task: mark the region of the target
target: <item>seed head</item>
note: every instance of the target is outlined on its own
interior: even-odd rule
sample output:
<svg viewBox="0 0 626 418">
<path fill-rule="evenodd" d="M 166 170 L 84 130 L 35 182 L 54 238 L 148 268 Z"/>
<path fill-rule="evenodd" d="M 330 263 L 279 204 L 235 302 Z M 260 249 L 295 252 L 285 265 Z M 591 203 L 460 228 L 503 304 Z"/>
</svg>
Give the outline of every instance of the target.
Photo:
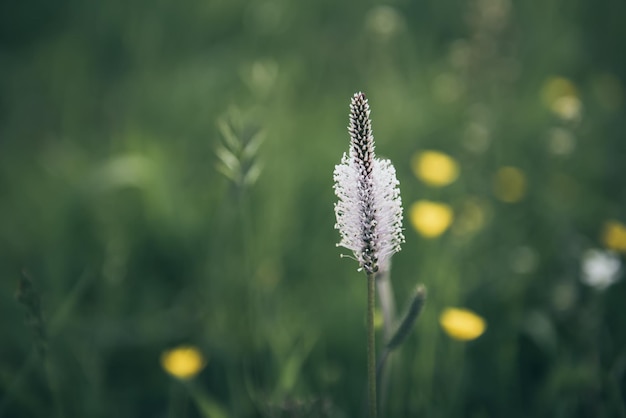
<svg viewBox="0 0 626 418">
<path fill-rule="evenodd" d="M 350 107 L 350 121 L 348 129 L 351 138 L 349 155 L 344 153 L 341 163 L 336 166 L 334 172 L 334 190 L 339 200 L 335 205 L 336 223 L 335 227 L 340 232 L 341 240 L 337 245 L 350 249 L 363 270 L 369 274 L 388 269 L 391 256 L 400 250 L 400 246 L 404 241 L 402 230 L 402 204 L 395 169 L 389 160 L 376 158 L 374 141 L 371 125 L 369 104 L 364 94 L 359 92 L 353 96 Z"/>
</svg>

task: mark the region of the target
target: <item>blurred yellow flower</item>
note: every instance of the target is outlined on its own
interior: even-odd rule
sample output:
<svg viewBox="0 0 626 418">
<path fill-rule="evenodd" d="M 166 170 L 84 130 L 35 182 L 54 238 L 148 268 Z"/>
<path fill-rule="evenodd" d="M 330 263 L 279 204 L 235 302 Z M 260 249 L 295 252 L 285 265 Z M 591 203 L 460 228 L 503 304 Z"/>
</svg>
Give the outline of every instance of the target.
<svg viewBox="0 0 626 418">
<path fill-rule="evenodd" d="M 439 317 L 440 324 L 443 329 L 451 338 L 462 341 L 467 341 L 475 339 L 484 333 L 486 326 L 486 321 L 481 317 L 470 310 L 458 308 L 446 308 Z"/>
<path fill-rule="evenodd" d="M 526 179 L 524 173 L 518 168 L 507 166 L 499 169 L 496 174 L 494 180 L 494 195 L 500 200 L 507 203 L 514 203 L 522 200 L 526 192 Z"/>
<path fill-rule="evenodd" d="M 414 228 L 423 236 L 429 238 L 433 238 L 438 236 L 445 232 L 453 221 L 453 212 L 451 206 L 442 203 L 421 200 L 414 203 L 410 209 L 410 220 Z"/>
<path fill-rule="evenodd" d="M 563 119 L 570 120 L 578 118 L 582 110 L 582 104 L 579 97 L 578 92 L 574 84 L 569 80 L 563 77 L 552 77 L 546 81 L 542 89 L 542 99 L 545 105 L 557 115 Z"/>
<path fill-rule="evenodd" d="M 193 378 L 203 369 L 206 364 L 206 361 L 201 352 L 195 346 L 180 346 L 173 349 L 164 351 L 161 356 L 161 365 L 165 371 L 174 377 L 185 380 Z"/>
<path fill-rule="evenodd" d="M 459 168 L 457 162 L 452 158 L 446 154 L 436 151 L 425 151 L 420 153 L 416 153 L 412 159 L 412 168 L 416 176 L 425 183 L 430 186 L 441 187 L 449 184 L 453 182 L 457 179 L 459 172 Z"/>
<path fill-rule="evenodd" d="M 626 225 L 618 221 L 614 220 L 610 220 L 605 223 L 604 228 L 602 235 L 602 242 L 607 248 L 615 251 L 626 252 Z"/>
</svg>

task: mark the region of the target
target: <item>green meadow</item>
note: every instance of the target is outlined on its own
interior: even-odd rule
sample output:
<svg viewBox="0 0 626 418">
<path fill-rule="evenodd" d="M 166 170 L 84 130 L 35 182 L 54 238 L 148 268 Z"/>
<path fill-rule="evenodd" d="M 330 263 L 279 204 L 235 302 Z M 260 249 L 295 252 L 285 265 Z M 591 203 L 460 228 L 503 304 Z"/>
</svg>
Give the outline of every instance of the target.
<svg viewBox="0 0 626 418">
<path fill-rule="evenodd" d="M 167 0 L 27 0 L 0 2 L 0 418 L 347 418 L 367 416 L 366 317 L 367 281 L 350 251 L 337 246 L 333 170 L 349 147 L 348 119 L 352 94 L 365 91 L 369 102 L 377 155 L 394 162 L 402 200 L 405 243 L 393 259 L 390 282 L 398 322 L 409 307 L 417 285 L 426 288 L 426 302 L 401 345 L 391 353 L 379 399 L 379 417 L 467 418 L 626 418 L 626 55 L 624 49 L 626 3 L 608 0 L 547 0 L 539 3 L 508 0 L 409 1 Z M 375 315 L 379 359 L 388 337 L 380 304 Z"/>
</svg>

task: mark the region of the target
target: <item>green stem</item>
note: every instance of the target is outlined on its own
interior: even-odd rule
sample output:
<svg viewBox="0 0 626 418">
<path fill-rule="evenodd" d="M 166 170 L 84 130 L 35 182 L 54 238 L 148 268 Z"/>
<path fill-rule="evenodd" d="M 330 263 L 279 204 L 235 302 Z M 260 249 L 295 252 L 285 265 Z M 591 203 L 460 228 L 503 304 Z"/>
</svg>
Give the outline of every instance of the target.
<svg viewBox="0 0 626 418">
<path fill-rule="evenodd" d="M 369 415 L 370 418 L 377 418 L 376 387 L 376 367 L 374 320 L 375 294 L 375 274 L 368 274 L 367 278 L 368 282 L 368 296 L 367 319 L 368 345 L 367 353 L 368 357 L 368 371 Z"/>
<path fill-rule="evenodd" d="M 390 273 L 388 268 L 387 270 L 376 273 L 375 278 L 378 300 L 383 316 L 383 333 L 385 345 L 391 340 L 396 322 L 395 307 L 395 300 L 390 280 Z M 378 407 L 382 410 L 384 410 L 389 390 L 390 376 L 389 369 L 391 368 L 391 364 L 387 367 L 380 367 L 387 359 L 390 353 L 386 352 L 378 361 L 377 374 Z M 388 362 L 391 363 L 391 358 Z"/>
</svg>

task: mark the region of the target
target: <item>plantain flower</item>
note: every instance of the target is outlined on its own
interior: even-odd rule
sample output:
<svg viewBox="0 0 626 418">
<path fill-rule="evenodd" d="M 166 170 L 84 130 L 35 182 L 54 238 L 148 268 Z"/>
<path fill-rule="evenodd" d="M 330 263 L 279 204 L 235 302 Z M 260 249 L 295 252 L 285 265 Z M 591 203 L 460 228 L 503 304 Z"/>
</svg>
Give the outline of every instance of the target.
<svg viewBox="0 0 626 418">
<path fill-rule="evenodd" d="M 349 154 L 344 154 L 340 164 L 334 168 L 334 189 L 339 201 L 335 205 L 336 223 L 335 227 L 340 232 L 341 240 L 337 245 L 350 249 L 363 270 L 368 274 L 388 270 L 391 256 L 400 250 L 400 246 L 404 241 L 402 230 L 402 204 L 395 169 L 389 160 L 376 158 L 374 142 L 371 125 L 369 104 L 364 94 L 359 92 L 353 96 L 350 107 L 350 123 L 348 129 L 351 137 Z"/>
</svg>

